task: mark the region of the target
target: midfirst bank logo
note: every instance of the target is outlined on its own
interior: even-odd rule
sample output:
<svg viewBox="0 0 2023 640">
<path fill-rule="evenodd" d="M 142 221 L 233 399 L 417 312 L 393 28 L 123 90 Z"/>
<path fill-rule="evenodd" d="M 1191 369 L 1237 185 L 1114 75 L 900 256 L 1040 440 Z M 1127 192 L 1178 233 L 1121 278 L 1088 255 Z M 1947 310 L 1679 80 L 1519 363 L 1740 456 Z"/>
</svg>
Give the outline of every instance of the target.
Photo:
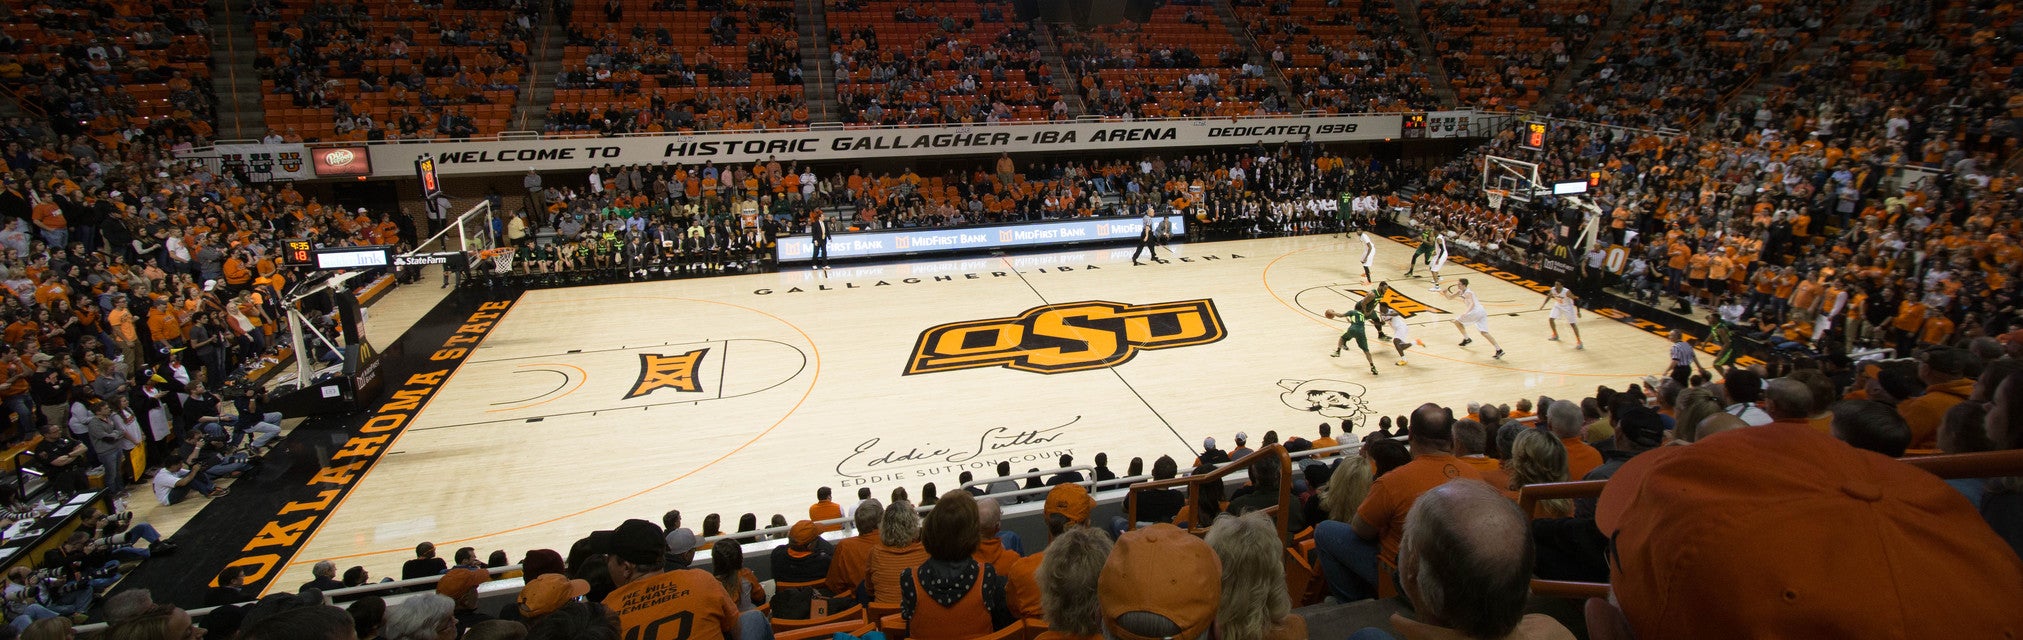
<svg viewBox="0 0 2023 640">
<path fill-rule="evenodd" d="M 1226 330 L 1211 299 L 1135 305 L 1103 301 L 1091 301 L 1048 305 L 1029 309 L 1017 316 L 946 324 L 923 330 L 903 374 L 908 375 L 999 366 L 1032 373 L 1055 374 L 1103 368 L 1128 362 L 1140 351 L 1183 347 L 1217 342 L 1226 337 Z"/>
</svg>

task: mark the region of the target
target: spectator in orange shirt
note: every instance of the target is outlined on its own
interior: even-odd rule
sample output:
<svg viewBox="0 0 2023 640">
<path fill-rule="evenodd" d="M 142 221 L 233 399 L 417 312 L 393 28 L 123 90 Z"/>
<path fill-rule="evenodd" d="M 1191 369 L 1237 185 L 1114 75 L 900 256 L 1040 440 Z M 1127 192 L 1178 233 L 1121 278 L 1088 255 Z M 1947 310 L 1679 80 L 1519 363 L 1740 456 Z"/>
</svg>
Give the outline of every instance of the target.
<svg viewBox="0 0 2023 640">
<path fill-rule="evenodd" d="M 1088 527 L 1088 519 L 1094 503 L 1086 488 L 1078 484 L 1068 483 L 1055 486 L 1046 496 L 1043 514 L 1051 542 L 1047 547 L 1019 559 L 1003 572 L 1007 579 L 1007 602 L 1015 616 L 1022 618 L 1041 618 L 1048 605 L 1041 581 L 1058 580 L 1060 576 L 1048 576 L 1044 558 L 1047 552 L 1059 550 L 1058 545 L 1069 535 L 1076 531 L 1094 531 Z"/>
<path fill-rule="evenodd" d="M 858 535 L 837 541 L 824 586 L 831 594 L 842 594 L 855 591 L 865 578 L 868 560 L 872 552 L 879 544 L 879 529 L 886 508 L 876 499 L 866 499 L 858 505 L 854 517 Z"/>
<path fill-rule="evenodd" d="M 1941 348 L 1928 352 L 1918 367 L 1919 378 L 1927 385 L 1924 394 L 1901 402 L 1897 407 L 1911 432 L 1909 449 L 1936 449 L 1938 430 L 1948 410 L 1966 400 L 1973 392 L 1974 380 L 1966 376 L 1971 372 L 1978 371 L 1982 366 L 1977 357 L 1963 349 Z"/>
<path fill-rule="evenodd" d="M 1001 575 L 1014 563 L 1020 559 L 1020 555 L 1017 551 L 1007 548 L 1000 537 L 1002 522 L 1002 510 L 999 502 L 992 498 L 977 498 L 979 521 L 980 541 L 975 552 L 975 560 L 992 565 Z"/>
<path fill-rule="evenodd" d="M 817 494 L 818 501 L 809 507 L 808 513 L 810 519 L 818 523 L 818 526 L 822 532 L 839 531 L 844 527 L 840 524 L 819 524 L 823 521 L 843 518 L 843 512 L 840 505 L 832 501 L 832 493 L 829 487 L 818 487 Z"/>
<path fill-rule="evenodd" d="M 1319 561 L 1332 592 L 1345 602 L 1371 597 L 1378 592 L 1379 565 L 1395 566 L 1404 520 L 1414 500 L 1421 494 L 1455 477 L 1481 480 L 1481 475 L 1471 466 L 1454 456 L 1452 417 L 1446 409 L 1430 403 L 1419 406 L 1412 414 L 1409 442 L 1413 460 L 1378 477 L 1350 523 L 1327 520 L 1315 526 L 1314 534 Z"/>
<path fill-rule="evenodd" d="M 1601 452 L 1581 439 L 1585 429 L 1584 416 L 1579 405 L 1567 400 L 1556 400 L 1545 410 L 1545 417 L 1553 435 L 1559 438 L 1565 449 L 1569 477 L 1583 477 L 1603 463 Z"/>
</svg>

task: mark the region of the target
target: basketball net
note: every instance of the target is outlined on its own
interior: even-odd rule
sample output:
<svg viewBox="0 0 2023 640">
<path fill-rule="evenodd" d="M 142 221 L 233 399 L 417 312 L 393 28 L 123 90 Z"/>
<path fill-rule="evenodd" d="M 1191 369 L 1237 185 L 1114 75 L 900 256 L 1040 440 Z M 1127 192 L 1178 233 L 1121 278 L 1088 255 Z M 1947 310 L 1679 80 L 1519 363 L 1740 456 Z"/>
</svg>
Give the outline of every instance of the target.
<svg viewBox="0 0 2023 640">
<path fill-rule="evenodd" d="M 1488 206 L 1500 212 L 1504 203 L 1505 191 L 1501 189 L 1493 189 L 1488 191 L 1486 195 Z"/>
</svg>

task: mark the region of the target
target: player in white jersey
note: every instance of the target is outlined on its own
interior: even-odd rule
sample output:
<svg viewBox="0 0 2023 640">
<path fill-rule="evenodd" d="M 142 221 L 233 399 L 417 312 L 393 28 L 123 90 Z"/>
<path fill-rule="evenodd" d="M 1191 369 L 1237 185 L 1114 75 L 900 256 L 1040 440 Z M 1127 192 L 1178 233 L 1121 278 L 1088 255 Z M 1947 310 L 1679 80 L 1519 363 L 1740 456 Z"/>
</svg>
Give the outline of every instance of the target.
<svg viewBox="0 0 2023 640">
<path fill-rule="evenodd" d="M 1383 305 L 1379 312 L 1382 323 L 1389 329 L 1391 341 L 1399 357 L 1396 364 L 1400 366 L 1407 364 L 1405 353 L 1412 345 L 1408 327 L 1402 315 L 1387 305 Z"/>
<path fill-rule="evenodd" d="M 1551 341 L 1559 341 L 1560 337 L 1556 322 L 1564 319 L 1576 338 L 1576 350 L 1584 350 L 1584 342 L 1578 329 L 1577 323 L 1579 319 L 1578 297 L 1556 280 L 1541 304 L 1541 309 L 1551 306 L 1548 317 L 1549 326 L 1552 330 Z"/>
<path fill-rule="evenodd" d="M 1361 242 L 1364 244 L 1365 252 L 1361 260 L 1361 265 L 1365 284 L 1372 282 L 1372 274 L 1371 269 L 1374 262 L 1375 247 L 1370 235 L 1365 231 L 1359 232 Z"/>
<path fill-rule="evenodd" d="M 1473 325 L 1478 333 L 1496 349 L 1493 357 L 1499 359 L 1506 353 L 1489 332 L 1487 320 L 1488 314 L 1473 291 L 1469 289 L 1469 282 L 1467 278 L 1460 278 L 1459 284 L 1442 292 L 1447 298 L 1460 300 L 1464 303 L 1465 311 L 1458 317 L 1452 321 L 1465 339 L 1459 345 L 1464 347 L 1472 343 L 1472 339 L 1468 337 L 1466 326 Z"/>
<path fill-rule="evenodd" d="M 1435 234 L 1433 256 L 1429 260 L 1429 268 L 1432 273 L 1432 285 L 1428 291 L 1440 291 L 1440 272 L 1448 258 L 1449 254 L 1445 234 Z"/>
</svg>

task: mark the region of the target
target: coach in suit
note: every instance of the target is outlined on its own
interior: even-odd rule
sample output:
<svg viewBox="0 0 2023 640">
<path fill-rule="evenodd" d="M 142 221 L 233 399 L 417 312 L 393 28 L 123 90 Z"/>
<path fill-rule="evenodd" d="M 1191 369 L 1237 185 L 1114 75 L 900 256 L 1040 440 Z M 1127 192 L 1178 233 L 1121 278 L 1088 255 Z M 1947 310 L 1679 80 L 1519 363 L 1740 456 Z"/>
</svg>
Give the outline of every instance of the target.
<svg viewBox="0 0 2023 640">
<path fill-rule="evenodd" d="M 821 268 L 828 268 L 828 245 L 830 238 L 830 232 L 825 215 L 818 211 L 814 214 L 809 226 L 810 233 L 812 237 L 812 258 L 814 266 Z"/>
</svg>

